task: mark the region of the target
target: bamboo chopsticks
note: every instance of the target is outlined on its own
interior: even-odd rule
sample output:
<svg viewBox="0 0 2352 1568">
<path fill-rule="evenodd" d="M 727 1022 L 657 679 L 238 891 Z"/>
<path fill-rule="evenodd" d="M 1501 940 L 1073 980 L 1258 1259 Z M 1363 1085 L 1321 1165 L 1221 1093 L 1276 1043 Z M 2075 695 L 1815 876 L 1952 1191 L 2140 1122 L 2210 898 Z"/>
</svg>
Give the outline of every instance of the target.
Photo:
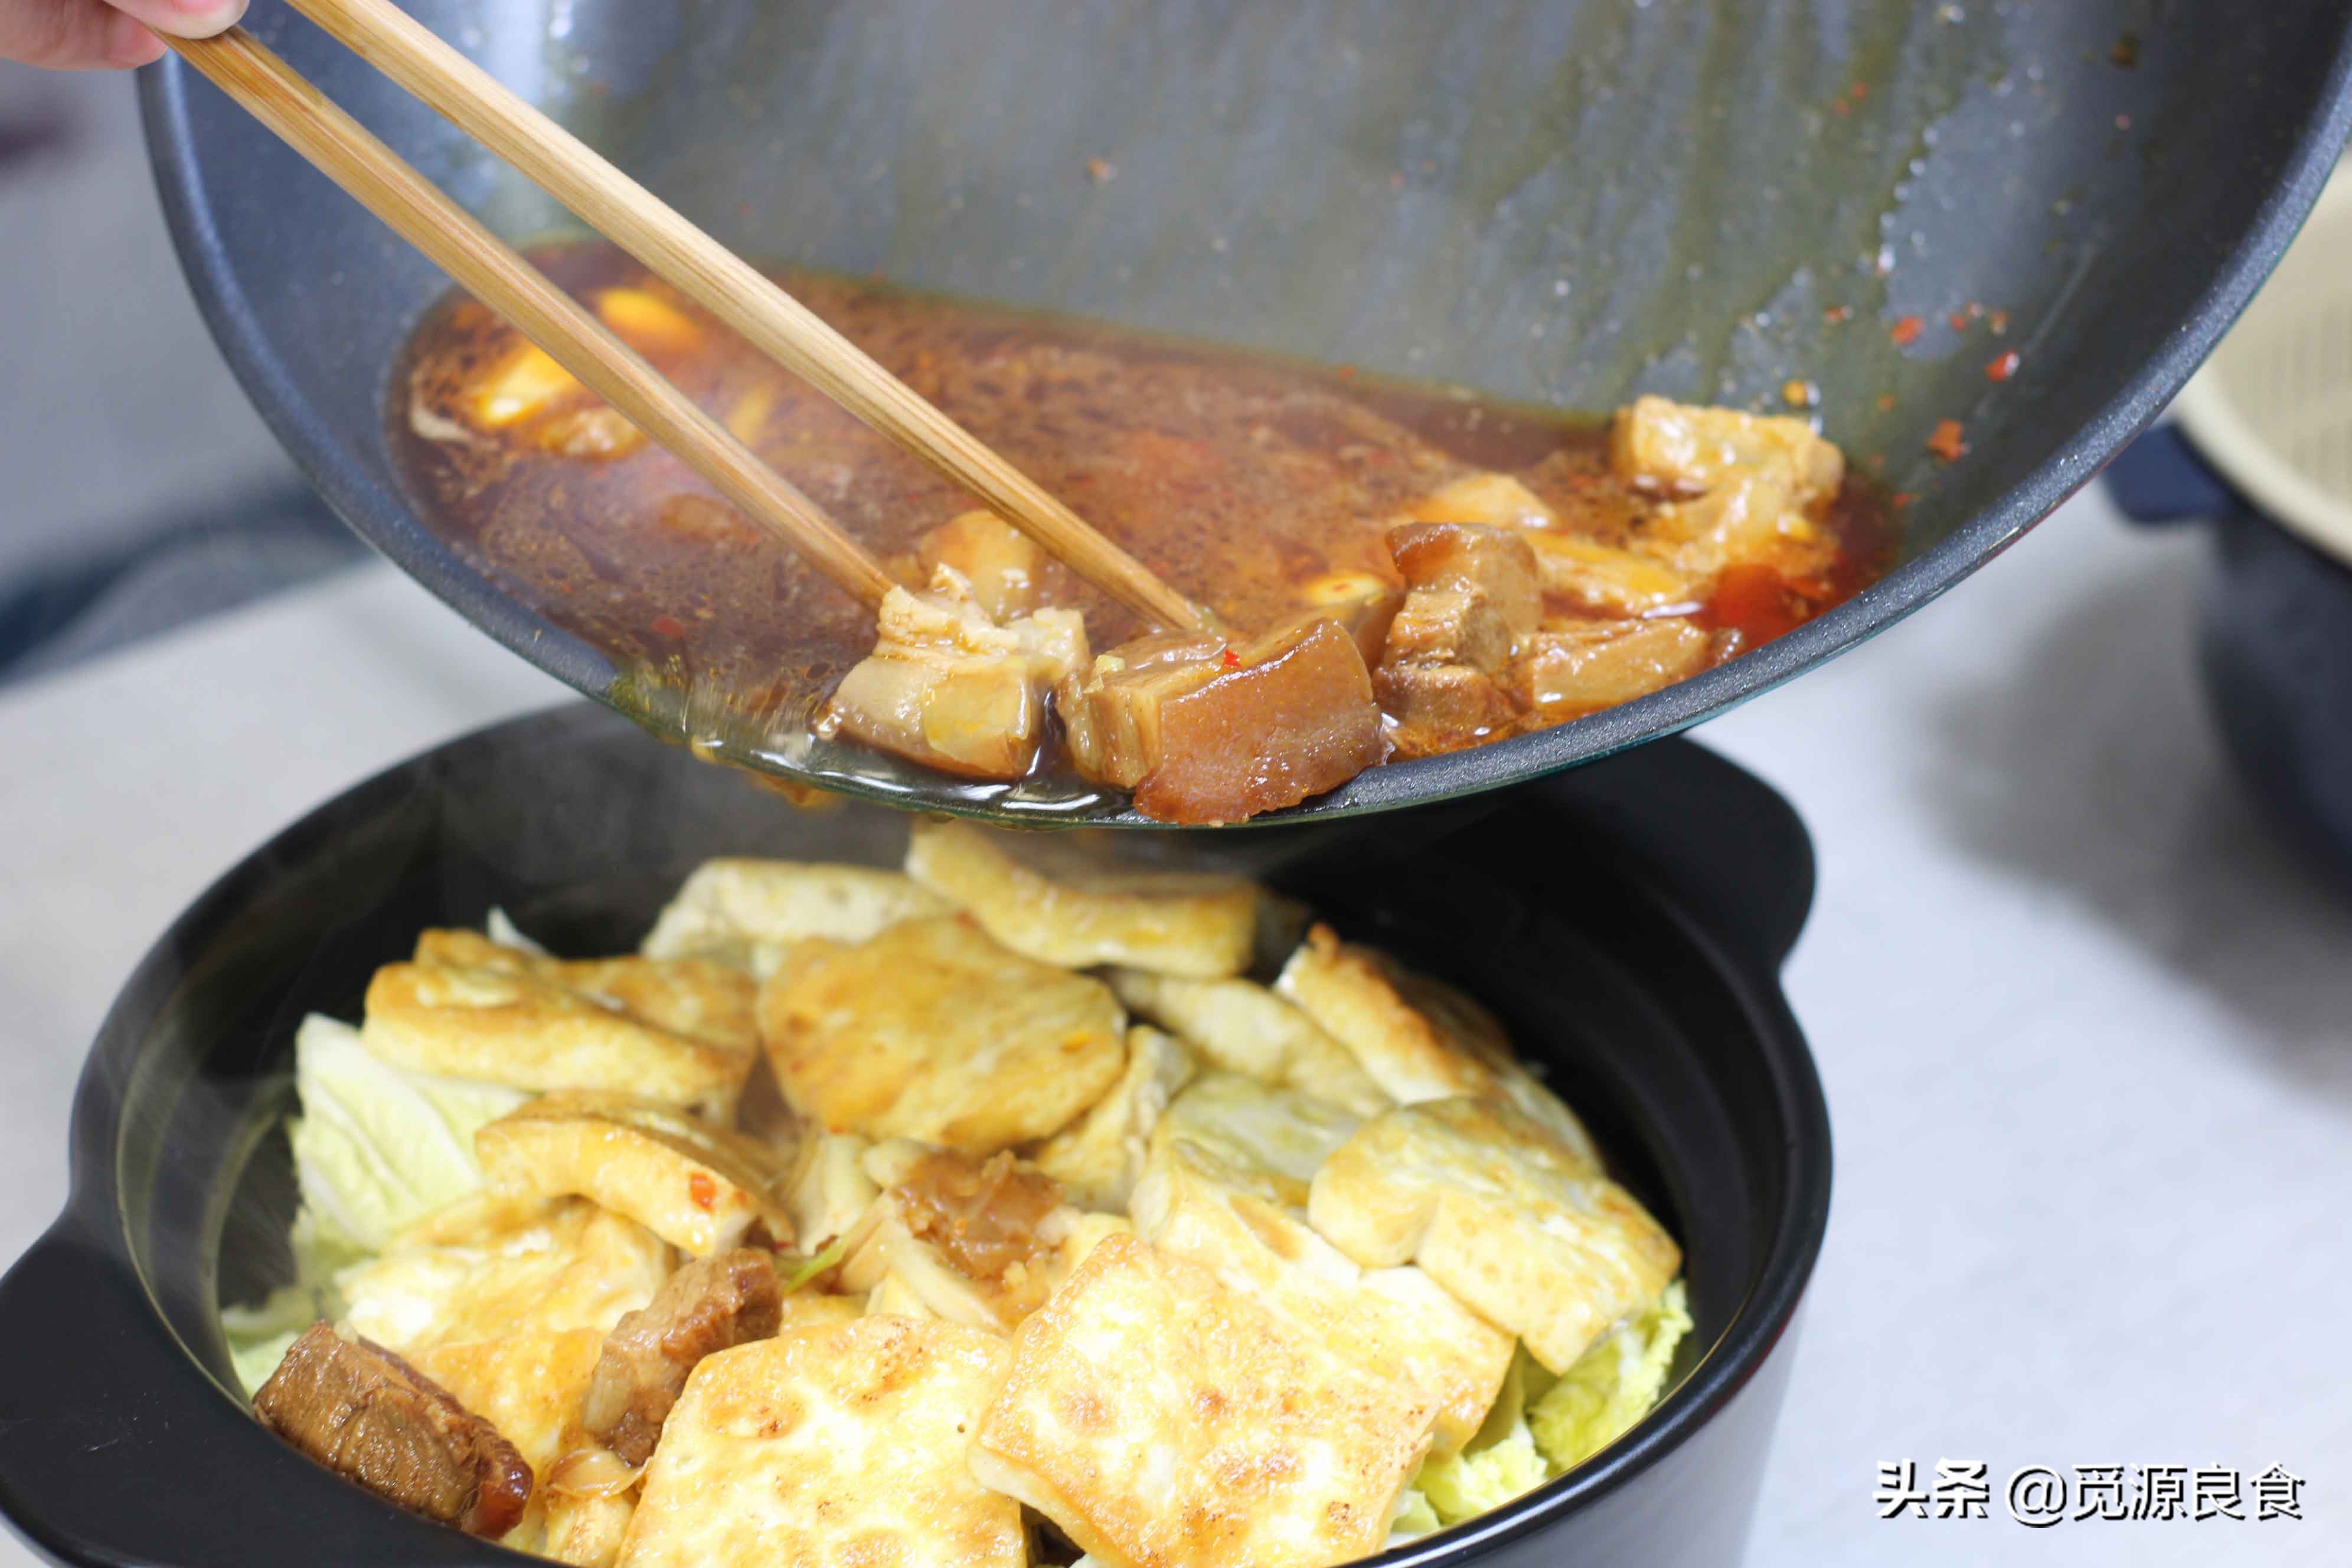
<svg viewBox="0 0 2352 1568">
<path fill-rule="evenodd" d="M 290 0 L 325 30 L 510 163 L 616 244 L 876 429 L 1019 527 L 1080 575 L 1155 624 L 1180 630 L 1205 629 L 1202 612 L 767 279 L 386 0 Z M 188 61 L 549 354 L 846 591 L 871 605 L 891 584 L 877 563 L 824 512 L 555 286 L 242 27 L 209 39 L 167 39 Z"/>
</svg>

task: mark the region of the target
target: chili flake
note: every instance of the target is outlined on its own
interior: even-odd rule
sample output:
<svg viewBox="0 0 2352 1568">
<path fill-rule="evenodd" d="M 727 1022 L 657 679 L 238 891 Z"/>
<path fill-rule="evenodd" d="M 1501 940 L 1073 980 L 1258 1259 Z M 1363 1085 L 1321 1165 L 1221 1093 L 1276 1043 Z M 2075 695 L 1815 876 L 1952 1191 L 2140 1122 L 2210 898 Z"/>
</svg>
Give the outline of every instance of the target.
<svg viewBox="0 0 2352 1568">
<path fill-rule="evenodd" d="M 651 630 L 662 637 L 674 639 L 681 637 L 686 634 L 686 626 L 673 616 L 665 613 L 656 616 L 650 624 Z"/>
<path fill-rule="evenodd" d="M 1222 650 L 1221 661 L 1226 668 L 1236 668 L 1240 667 L 1241 661 L 1236 652 L 1232 647 L 1228 647 Z"/>
<path fill-rule="evenodd" d="M 2015 374 L 2021 363 L 2021 355 L 2013 350 L 2004 352 L 1987 363 L 1985 373 L 1988 378 L 1996 383 L 2004 382 Z"/>
<path fill-rule="evenodd" d="M 1922 334 L 1924 324 L 1922 318 L 1916 315 L 1901 317 L 1892 327 L 1889 334 L 1893 342 L 1898 346 L 1906 346 L 1916 342 Z"/>
<path fill-rule="evenodd" d="M 704 1172 L 697 1171 L 689 1174 L 688 1182 L 688 1195 L 696 1207 L 709 1213 L 714 1208 L 718 1194 L 717 1186 L 712 1177 Z"/>
<path fill-rule="evenodd" d="M 1955 462 L 1970 449 L 1964 439 L 1963 427 L 1959 421 L 1948 417 L 1938 421 L 1926 443 L 1929 451 L 1947 463 Z"/>
</svg>

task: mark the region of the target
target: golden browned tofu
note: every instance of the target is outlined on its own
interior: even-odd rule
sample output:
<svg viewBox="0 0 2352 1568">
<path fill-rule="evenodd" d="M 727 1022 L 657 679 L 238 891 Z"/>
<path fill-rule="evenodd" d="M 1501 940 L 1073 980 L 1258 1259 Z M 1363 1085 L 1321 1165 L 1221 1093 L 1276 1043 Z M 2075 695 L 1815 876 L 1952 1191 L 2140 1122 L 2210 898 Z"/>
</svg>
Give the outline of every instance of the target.
<svg viewBox="0 0 2352 1568">
<path fill-rule="evenodd" d="M 575 1193 L 631 1219 L 694 1257 L 704 1257 L 737 1246 L 756 1222 L 779 1244 L 793 1241 L 793 1223 L 781 1192 L 785 1179 L 768 1147 L 653 1100 L 612 1094 L 570 1091 L 542 1097 L 476 1131 L 476 1150 L 491 1187 L 510 1194 L 544 1197 Z"/>
<path fill-rule="evenodd" d="M 625 1314 L 646 1304 L 667 1277 L 674 1258 L 669 1246 L 639 1225 L 583 1199 L 531 1200 L 486 1194 L 458 1201 L 407 1231 L 379 1257 L 339 1272 L 336 1283 L 349 1307 L 345 1322 L 354 1331 L 403 1355 L 421 1355 L 443 1344 L 459 1344 L 524 1333 L 590 1330 L 601 1338 Z"/>
<path fill-rule="evenodd" d="M 853 1321 L 864 1314 L 863 1304 L 856 1298 L 804 1289 L 784 1297 L 780 1304 L 781 1321 L 779 1334 L 803 1329 L 830 1326 Z"/>
<path fill-rule="evenodd" d="M 856 1564 L 859 1568 L 1024 1568 L 1026 1533 L 1016 1501 L 984 1488 L 966 1467 L 966 1449 L 1012 1359 L 1003 1338 L 949 1323 L 874 1316 L 838 1325 L 798 1330 L 708 1357 L 698 1366 L 664 1429 L 619 1557 L 620 1568 L 771 1568 L 777 1564 Z"/>
<path fill-rule="evenodd" d="M 979 1426 L 969 1465 L 982 1483 L 1041 1511 L 1085 1551 L 1105 1563 L 1169 1568 L 1326 1568 L 1380 1550 L 1398 1498 L 1429 1443 L 1428 1414 L 1390 1380 L 1371 1374 L 1248 1296 L 1223 1288 L 1211 1272 L 1123 1235 L 1102 1241 L 1066 1287 L 1013 1336 L 1011 1371 Z"/>
<path fill-rule="evenodd" d="M 1460 1304 L 1416 1267 L 1363 1269 L 1313 1231 L 1292 1195 L 1305 1186 L 1292 1173 L 1249 1163 L 1230 1138 L 1213 1149 L 1173 1128 L 1156 1146 L 1132 1205 L 1137 1235 L 1158 1248 L 1208 1268 L 1226 1289 L 1248 1295 L 1365 1370 L 1416 1398 L 1433 1422 L 1433 1449 L 1454 1451 L 1478 1431 L 1503 1384 L 1512 1353 L 1512 1339 Z"/>
<path fill-rule="evenodd" d="M 1230 878 L 1112 869 L 1086 865 L 1081 856 L 1052 846 L 1024 844 L 1016 857 L 1011 837 L 966 825 L 934 822 L 916 826 L 905 868 L 917 881 L 966 910 L 998 942 L 1034 960 L 1067 968 L 1116 964 L 1202 978 L 1238 973 L 1250 963 L 1257 892 L 1249 883 Z"/>
<path fill-rule="evenodd" d="M 1371 1120 L 1326 1162 L 1312 1183 L 1309 1213 L 1314 1227 L 1350 1258 L 1370 1268 L 1415 1262 L 1447 1290 L 1491 1322 L 1518 1336 L 1544 1367 L 1559 1373 L 1629 1312 L 1656 1298 L 1680 1268 L 1675 1243 L 1633 1197 L 1603 1175 L 1590 1156 L 1565 1149 L 1541 1127 L 1500 1101 L 1456 1097 L 1402 1107 Z"/>
<path fill-rule="evenodd" d="M 1138 1025 L 1128 1032 L 1128 1067 L 1108 1094 L 1074 1124 L 1045 1142 L 1034 1154 L 1037 1170 L 1062 1184 L 1076 1204 L 1089 1210 L 1123 1212 L 1143 1166 L 1153 1131 L 1169 1103 L 1196 1071 L 1193 1059 L 1181 1045 L 1158 1029 Z"/>
<path fill-rule="evenodd" d="M 714 858 L 696 868 L 664 909 L 641 948 L 649 959 L 703 958 L 743 968 L 764 979 L 793 943 L 814 936 L 851 942 L 864 941 L 902 920 L 947 913 L 953 907 L 897 871 L 861 866 L 745 858 Z"/>
<path fill-rule="evenodd" d="M 555 1461 L 577 1436 L 577 1413 L 604 1339 L 593 1329 L 520 1332 L 481 1341 L 442 1344 L 417 1355 L 415 1364 L 471 1412 L 487 1420 L 520 1452 L 537 1481 L 522 1521 L 504 1538 L 506 1545 L 538 1552 L 544 1544 L 549 1476 Z"/>
<path fill-rule="evenodd" d="M 1559 599 L 1592 613 L 1624 617 L 1640 616 L 1697 605 L 1702 595 L 1690 578 L 1649 555 L 1605 544 L 1580 535 L 1566 532 L 1528 533 L 1540 586 L 1547 598 Z"/>
<path fill-rule="evenodd" d="M 416 960 L 379 969 L 369 986 L 360 1039 L 371 1053 L 398 1068 L 539 1091 L 568 1089 L 616 1089 L 730 1117 L 754 1059 L 753 983 L 736 969 L 693 960 L 663 962 L 634 957 L 568 963 L 502 946 L 469 931 L 429 931 L 419 938 Z"/>
<path fill-rule="evenodd" d="M 820 735 L 844 734 L 924 765 L 971 778 L 1018 780 L 1034 766 L 1045 730 L 1046 691 L 1057 679 L 1086 666 L 1089 657 L 1083 620 L 1076 611 L 1045 609 L 997 625 L 975 599 L 971 584 L 951 567 L 941 567 L 920 595 L 893 586 L 880 605 L 876 649 L 841 679 L 817 726 Z"/>
<path fill-rule="evenodd" d="M 803 944 L 763 986 L 760 1005 L 762 1033 L 778 1081 L 793 1107 L 825 1129 L 877 1138 L 908 1137 L 981 1155 L 1056 1133 L 1108 1091 L 1125 1067 L 1125 1016 L 1102 983 L 1041 963 L 999 944 L 968 920 L 953 917 L 905 922 L 856 947 L 817 942 Z"/>
<path fill-rule="evenodd" d="M 1514 666 L 1511 679 L 1519 700 L 1531 707 L 1580 711 L 1598 710 L 1636 698 L 1710 668 L 1717 658 L 1717 635 L 1679 617 L 1649 620 L 1595 620 L 1582 623 L 1555 622 L 1535 634 L 1528 647 Z"/>
<path fill-rule="evenodd" d="M 1283 1204 L 1304 1210 L 1311 1177 L 1326 1158 L 1360 1127 L 1364 1116 L 1316 1098 L 1234 1073 L 1214 1070 L 1202 1073 L 1170 1106 L 1152 1139 L 1154 1152 L 1172 1141 L 1181 1141 L 1230 1170 L 1251 1172 L 1252 1184 Z"/>
<path fill-rule="evenodd" d="M 1360 1114 L 1370 1114 L 1392 1103 L 1343 1047 L 1294 1005 L 1267 988 L 1244 979 L 1200 980 L 1115 967 L 1105 975 L 1123 1004 L 1132 1012 L 1169 1030 L 1210 1066 L 1272 1085 L 1292 1089 Z"/>
<path fill-rule="evenodd" d="M 1375 950 L 1341 942 L 1329 928 L 1318 924 L 1285 967 L 1276 987 L 1349 1049 L 1367 1073 L 1398 1104 L 1467 1094 L 1502 1098 L 1532 1117 L 1570 1149 L 1590 1157 L 1592 1142 L 1572 1112 L 1516 1061 L 1500 1026 L 1485 1010 L 1448 987 L 1407 973 Z"/>
<path fill-rule="evenodd" d="M 1413 505 L 1412 517 L 1423 523 L 1471 522 L 1499 528 L 1545 530 L 1558 522 L 1556 513 L 1517 478 L 1496 472 L 1479 472 L 1451 481 Z"/>
<path fill-rule="evenodd" d="M 1843 480 L 1843 458 L 1838 448 L 1817 434 L 1806 419 L 1791 416 L 1762 416 L 1734 409 L 1679 405 L 1661 396 L 1644 395 L 1617 412 L 1612 424 L 1611 458 L 1616 473 L 1631 483 L 1670 493 L 1697 495 L 1742 472 L 1765 474 L 1781 482 L 1800 509 L 1834 494 Z"/>
</svg>

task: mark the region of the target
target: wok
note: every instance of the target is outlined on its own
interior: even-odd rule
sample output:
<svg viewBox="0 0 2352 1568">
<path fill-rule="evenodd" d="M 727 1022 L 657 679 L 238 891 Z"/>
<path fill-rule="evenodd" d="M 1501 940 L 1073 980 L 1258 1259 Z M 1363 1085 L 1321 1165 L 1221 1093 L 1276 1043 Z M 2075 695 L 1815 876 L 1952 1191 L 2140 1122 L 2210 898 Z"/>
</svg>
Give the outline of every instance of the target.
<svg viewBox="0 0 2352 1568">
<path fill-rule="evenodd" d="M 1574 409 L 1606 410 L 1638 391 L 1761 405 L 1794 376 L 1819 386 L 1828 432 L 1906 500 L 1896 563 L 1882 582 L 1797 631 L 1699 677 L 1570 725 L 1465 752 L 1380 768 L 1286 816 L 1357 815 L 1509 785 L 1683 729 L 1809 668 L 1937 596 L 2049 512 L 2154 416 L 2238 312 L 2306 213 L 2352 121 L 2352 11 L 2333 0 L 2228 7 L 2088 0 L 2056 5 L 1774 0 L 1494 0 L 1470 6 L 1359 0 L 1117 0 L 1055 7 L 1003 0 L 877 0 L 856 7 L 730 0 L 414 0 L 408 8 L 742 253 L 1210 338 Z M 498 640 L 584 692 L 616 701 L 614 667 L 466 563 L 423 526 L 394 473 L 383 432 L 386 368 L 444 279 L 176 59 L 147 72 L 141 89 L 165 209 L 197 297 L 237 375 L 330 502 L 359 532 Z M 564 233 L 567 214 L 274 0 L 259 0 L 253 29 L 495 228 L 516 239 Z M 971 787 L 877 761 L 853 775 L 781 751 L 753 764 L 879 799 L 995 817 L 1143 821 L 1089 799 Z M 1942 419 L 1960 420 L 1969 452 L 1947 465 L 1924 442 Z M 690 741 L 685 713 L 637 711 L 656 732 Z M 2003 349 L 2022 356 L 2005 382 L 1984 368 Z M 1089 157 L 1119 170 L 1108 185 L 1085 177 Z"/>
</svg>

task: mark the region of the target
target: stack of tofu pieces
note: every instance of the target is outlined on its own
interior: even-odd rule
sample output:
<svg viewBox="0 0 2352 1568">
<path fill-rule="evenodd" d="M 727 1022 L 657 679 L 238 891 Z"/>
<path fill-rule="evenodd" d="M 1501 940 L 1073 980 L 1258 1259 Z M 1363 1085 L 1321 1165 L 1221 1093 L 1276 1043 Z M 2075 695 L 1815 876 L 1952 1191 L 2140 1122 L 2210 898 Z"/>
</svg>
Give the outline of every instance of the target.
<svg viewBox="0 0 2352 1568">
<path fill-rule="evenodd" d="M 509 1086 L 530 1097 L 475 1135 L 484 1184 L 341 1276 L 347 1328 L 404 1356 L 517 1446 L 540 1479 L 511 1544 L 584 1565 L 730 1567 L 777 1562 L 1013 1567 L 1069 1552 L 1130 1568 L 1314 1568 L 1380 1551 L 1417 1468 L 1472 1438 L 1503 1387 L 1517 1345 L 1556 1373 L 1663 1292 L 1681 1265 L 1675 1243 L 1612 1181 L 1576 1117 L 1519 1063 L 1490 1015 L 1246 882 L 1056 863 L 1057 847 L 941 823 L 916 826 L 904 869 L 742 859 L 708 862 L 681 889 L 635 956 L 567 962 L 465 931 L 428 931 L 413 960 L 377 973 L 360 1040 L 409 1072 Z M 600 1452 L 579 1413 L 606 1339 L 682 1262 L 748 1245 L 774 1249 L 786 1287 L 779 1331 L 695 1362 L 641 1466 Z M 910 1197 L 909 1173 L 940 1157 L 1026 1182 L 1034 1197 L 1010 1264 L 977 1274 Z"/>
</svg>

